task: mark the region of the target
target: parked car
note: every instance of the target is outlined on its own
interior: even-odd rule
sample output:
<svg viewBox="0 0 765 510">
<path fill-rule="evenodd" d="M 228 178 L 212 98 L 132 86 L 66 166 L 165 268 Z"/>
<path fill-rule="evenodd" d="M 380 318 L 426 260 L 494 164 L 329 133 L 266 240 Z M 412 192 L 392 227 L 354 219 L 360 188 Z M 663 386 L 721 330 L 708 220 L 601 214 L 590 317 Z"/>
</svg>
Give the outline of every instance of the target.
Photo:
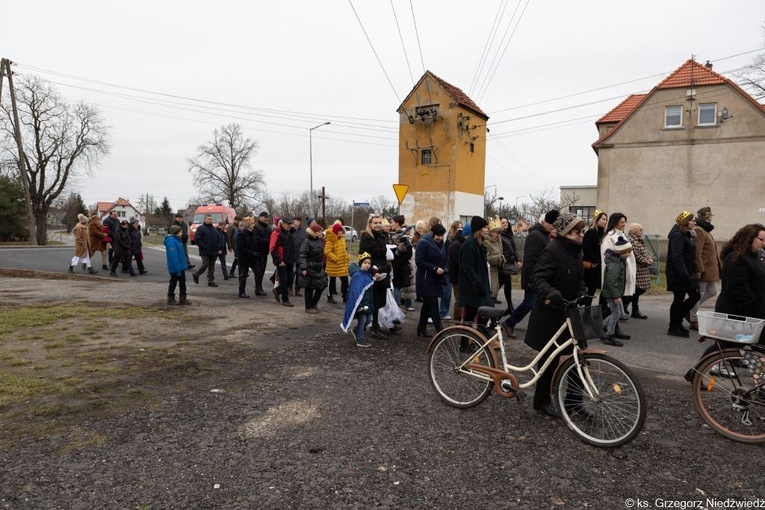
<svg viewBox="0 0 765 510">
<path fill-rule="evenodd" d="M 358 234 L 356 230 L 349 226 L 343 226 L 343 227 L 345 231 L 345 238 L 347 242 L 354 242 L 358 240 Z"/>
</svg>

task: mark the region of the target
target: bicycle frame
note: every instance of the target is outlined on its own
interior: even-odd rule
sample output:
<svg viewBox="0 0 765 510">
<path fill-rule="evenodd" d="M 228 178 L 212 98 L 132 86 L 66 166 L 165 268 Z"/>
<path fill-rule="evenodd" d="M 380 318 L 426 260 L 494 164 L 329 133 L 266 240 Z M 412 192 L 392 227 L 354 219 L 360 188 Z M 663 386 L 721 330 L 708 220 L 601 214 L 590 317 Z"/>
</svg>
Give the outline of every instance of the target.
<svg viewBox="0 0 765 510">
<path fill-rule="evenodd" d="M 515 386 L 514 390 L 529 388 L 537 382 L 543 373 L 553 362 L 555 357 L 570 346 L 574 345 L 573 354 L 580 379 L 587 382 L 584 386 L 589 397 L 594 400 L 597 396 L 595 386 L 588 372 L 583 371 L 580 361 L 580 354 L 585 351 L 580 349 L 577 341 L 574 337 L 570 320 L 567 316 L 565 323 L 561 325 L 555 334 L 533 360 L 524 366 L 516 366 L 508 363 L 500 325 L 495 326 L 496 334 L 487 340 L 479 331 L 471 330 L 478 334 L 486 340 L 476 352 L 485 351 L 496 360 L 496 356 L 492 349 L 488 347 L 492 341 L 497 340 L 500 346 L 501 362 L 502 366 L 501 370 L 477 364 L 471 363 L 472 357 L 465 360 L 457 369 L 467 375 L 493 381 L 499 394 L 505 396 L 513 396 L 500 390 L 499 385 L 505 379 L 507 374 L 532 372 L 533 376 L 529 381 Z M 538 370 L 534 367 L 544 355 L 552 349 L 554 349 L 543 365 Z M 572 336 L 562 343 L 557 343 L 560 337 L 567 328 Z"/>
</svg>

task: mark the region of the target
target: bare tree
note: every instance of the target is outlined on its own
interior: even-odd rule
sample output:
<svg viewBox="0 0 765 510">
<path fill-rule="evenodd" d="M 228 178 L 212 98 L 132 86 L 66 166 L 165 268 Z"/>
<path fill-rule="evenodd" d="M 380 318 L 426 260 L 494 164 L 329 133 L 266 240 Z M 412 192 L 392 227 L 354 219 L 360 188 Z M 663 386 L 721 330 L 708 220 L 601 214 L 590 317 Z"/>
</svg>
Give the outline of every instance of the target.
<svg viewBox="0 0 765 510">
<path fill-rule="evenodd" d="M 530 223 L 535 223 L 541 215 L 553 209 L 560 210 L 561 205 L 557 199 L 553 188 L 543 190 L 539 195 L 529 195 L 530 201 L 523 203 L 520 207 L 520 216 Z"/>
<path fill-rule="evenodd" d="M 379 195 L 370 199 L 370 209 L 376 213 L 386 218 L 396 214 L 397 206 L 396 202 L 389 198 L 384 195 Z"/>
<path fill-rule="evenodd" d="M 138 196 L 137 205 L 139 211 L 146 215 L 155 213 L 155 209 L 158 209 L 158 205 L 157 201 L 153 195 L 149 194 L 143 194 Z"/>
<path fill-rule="evenodd" d="M 762 53 L 755 56 L 751 64 L 734 73 L 738 84 L 758 100 L 765 97 L 765 54 Z M 765 33 L 765 24 L 761 28 Z"/>
<path fill-rule="evenodd" d="M 257 141 L 244 137 L 240 124 L 231 123 L 213 131 L 213 140 L 209 143 L 198 147 L 196 156 L 187 159 L 195 184 L 205 200 L 215 202 L 227 201 L 231 207 L 238 210 L 252 208 L 263 202 L 265 183 L 262 171 L 250 170 L 250 161 L 259 147 Z"/>
<path fill-rule="evenodd" d="M 32 75 L 21 77 L 16 88 L 22 142 L 32 207 L 36 229 L 36 244 L 47 245 L 47 216 L 51 205 L 66 190 L 74 186 L 79 176 L 88 175 L 101 158 L 109 154 L 109 131 L 98 108 L 81 101 L 72 105 L 65 101 L 53 86 L 44 79 Z M 8 159 L 18 168 L 18 153 L 13 135 L 13 125 L 10 101 L 4 97 L 1 107 L 3 113 L 0 124 L 4 136 L 0 144 Z"/>
</svg>

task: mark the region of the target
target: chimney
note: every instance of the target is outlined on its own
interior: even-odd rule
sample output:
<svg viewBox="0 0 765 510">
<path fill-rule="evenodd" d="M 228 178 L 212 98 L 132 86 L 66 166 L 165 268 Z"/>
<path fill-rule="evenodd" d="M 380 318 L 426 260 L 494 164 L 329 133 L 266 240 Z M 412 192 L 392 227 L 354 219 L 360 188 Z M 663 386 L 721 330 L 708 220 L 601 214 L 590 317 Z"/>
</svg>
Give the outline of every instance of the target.
<svg viewBox="0 0 765 510">
<path fill-rule="evenodd" d="M 713 67 L 713 65 L 710 60 L 707 60 L 705 64 L 705 66 L 706 68 L 711 70 Z"/>
</svg>

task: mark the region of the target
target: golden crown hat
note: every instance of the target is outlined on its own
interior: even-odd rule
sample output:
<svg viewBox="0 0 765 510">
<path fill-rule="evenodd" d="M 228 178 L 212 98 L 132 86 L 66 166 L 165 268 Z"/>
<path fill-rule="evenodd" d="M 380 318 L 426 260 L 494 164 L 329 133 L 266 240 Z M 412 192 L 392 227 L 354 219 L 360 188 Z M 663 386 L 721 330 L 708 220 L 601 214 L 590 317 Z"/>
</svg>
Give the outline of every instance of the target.
<svg viewBox="0 0 765 510">
<path fill-rule="evenodd" d="M 684 210 L 677 216 L 676 221 L 677 224 L 682 225 L 691 215 L 692 217 L 692 213 L 686 210 Z"/>
<path fill-rule="evenodd" d="M 502 230 L 503 226 L 502 228 L 501 222 L 499 218 L 495 216 L 496 217 L 490 218 L 488 226 L 490 231 L 497 230 L 497 229 Z"/>
<path fill-rule="evenodd" d="M 595 219 L 602 214 L 603 214 L 603 211 L 598 209 L 596 209 L 592 215 L 592 218 Z"/>
<path fill-rule="evenodd" d="M 367 258 L 371 259 L 371 255 L 367 252 L 362 252 L 364 253 L 359 254 L 357 259 L 357 263 L 361 263 L 363 260 L 363 259 Z"/>
</svg>

